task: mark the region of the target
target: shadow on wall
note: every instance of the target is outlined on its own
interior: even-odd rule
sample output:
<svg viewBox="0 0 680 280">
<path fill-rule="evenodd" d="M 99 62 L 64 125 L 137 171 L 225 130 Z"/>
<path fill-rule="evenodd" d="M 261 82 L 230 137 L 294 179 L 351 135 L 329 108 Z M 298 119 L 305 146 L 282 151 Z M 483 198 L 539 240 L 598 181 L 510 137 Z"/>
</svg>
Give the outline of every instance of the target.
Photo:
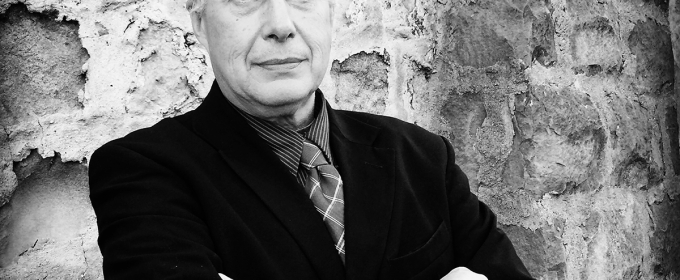
<svg viewBox="0 0 680 280">
<path fill-rule="evenodd" d="M 34 149 L 28 158 L 14 164 L 14 171 L 17 175 L 19 184 L 10 201 L 0 209 L 0 279 L 25 279 L 48 275 L 58 275 L 73 279 L 88 275 L 87 279 L 96 279 L 101 263 L 101 256 L 96 243 L 97 232 L 95 216 L 89 201 L 89 192 L 86 167 L 78 163 L 62 163 L 58 154 L 54 157 L 43 159 Z"/>
<path fill-rule="evenodd" d="M 83 89 L 86 80 L 81 66 L 90 58 L 87 51 L 83 48 L 78 34 L 79 24 L 73 21 L 56 21 L 56 12 L 49 14 L 29 13 L 23 3 L 11 6 L 0 18 L 0 78 L 0 125 L 6 127 L 32 121 L 37 117 L 65 111 L 71 111 L 83 108 L 77 93 Z"/>
</svg>

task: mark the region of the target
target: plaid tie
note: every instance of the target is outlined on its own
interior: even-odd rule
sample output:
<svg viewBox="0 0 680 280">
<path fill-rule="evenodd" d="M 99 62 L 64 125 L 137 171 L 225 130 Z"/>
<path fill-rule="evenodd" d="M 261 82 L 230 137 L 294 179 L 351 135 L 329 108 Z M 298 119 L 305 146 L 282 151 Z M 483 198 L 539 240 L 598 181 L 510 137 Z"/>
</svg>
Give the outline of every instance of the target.
<svg viewBox="0 0 680 280">
<path fill-rule="evenodd" d="M 336 248 L 344 264 L 345 258 L 344 225 L 344 206 L 342 180 L 336 168 L 328 163 L 321 151 L 317 146 L 307 141 L 304 141 L 301 159 L 301 165 L 307 172 L 304 188 L 309 197 L 315 206 L 316 210 L 322 215 L 324 221 L 334 240 Z"/>
</svg>

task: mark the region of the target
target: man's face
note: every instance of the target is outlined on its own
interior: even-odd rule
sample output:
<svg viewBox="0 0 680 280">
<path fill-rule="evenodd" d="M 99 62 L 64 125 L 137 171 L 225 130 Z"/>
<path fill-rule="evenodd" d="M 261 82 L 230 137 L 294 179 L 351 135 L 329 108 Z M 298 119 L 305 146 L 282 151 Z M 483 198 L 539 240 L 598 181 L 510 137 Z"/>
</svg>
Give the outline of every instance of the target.
<svg viewBox="0 0 680 280">
<path fill-rule="evenodd" d="M 209 52 L 216 78 L 223 92 L 228 99 L 249 113 L 260 116 L 276 113 L 278 109 L 287 108 L 294 109 L 312 98 L 312 94 L 321 82 L 328 66 L 332 27 L 332 9 L 328 0 L 207 0 L 205 10 L 202 16 L 192 15 L 192 20 L 197 37 Z"/>
</svg>

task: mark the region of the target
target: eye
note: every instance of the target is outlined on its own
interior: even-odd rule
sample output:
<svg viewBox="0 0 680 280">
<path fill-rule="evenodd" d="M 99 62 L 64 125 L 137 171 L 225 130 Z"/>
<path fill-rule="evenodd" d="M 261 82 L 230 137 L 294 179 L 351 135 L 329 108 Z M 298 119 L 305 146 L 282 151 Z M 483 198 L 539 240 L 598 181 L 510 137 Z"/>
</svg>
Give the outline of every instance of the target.
<svg viewBox="0 0 680 280">
<path fill-rule="evenodd" d="M 229 0 L 228 4 L 232 6 L 233 7 L 233 11 L 237 13 L 238 14 L 244 15 L 249 14 L 255 11 L 266 0 Z"/>
<path fill-rule="evenodd" d="M 309 7 L 317 3 L 319 1 L 317 0 L 288 0 L 289 3 L 296 6 L 303 7 Z"/>
<path fill-rule="evenodd" d="M 230 0 L 230 4 L 231 3 L 238 6 L 250 6 L 256 4 L 262 0 Z"/>
</svg>

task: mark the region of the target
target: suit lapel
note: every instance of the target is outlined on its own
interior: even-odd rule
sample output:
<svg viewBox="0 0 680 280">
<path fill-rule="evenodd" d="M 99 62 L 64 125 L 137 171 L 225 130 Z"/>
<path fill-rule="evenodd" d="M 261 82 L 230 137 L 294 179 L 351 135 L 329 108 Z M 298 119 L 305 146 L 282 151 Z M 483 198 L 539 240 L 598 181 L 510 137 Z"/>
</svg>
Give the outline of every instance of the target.
<svg viewBox="0 0 680 280">
<path fill-rule="evenodd" d="M 212 89 L 200 107 L 195 111 L 194 128 L 199 135 L 216 148 L 227 163 L 260 198 L 279 220 L 297 242 L 318 274 L 321 279 L 345 279 L 344 267 L 333 245 L 332 239 L 316 210 L 303 189 L 267 145 L 230 104 L 226 100 L 215 82 Z"/>
<path fill-rule="evenodd" d="M 394 194 L 394 150 L 371 146 L 379 133 L 379 129 L 336 112 L 329 107 L 329 120 L 331 127 L 331 148 L 344 184 L 345 216 L 346 263 L 347 279 L 377 279 L 384 254 L 390 221 Z"/>
</svg>

